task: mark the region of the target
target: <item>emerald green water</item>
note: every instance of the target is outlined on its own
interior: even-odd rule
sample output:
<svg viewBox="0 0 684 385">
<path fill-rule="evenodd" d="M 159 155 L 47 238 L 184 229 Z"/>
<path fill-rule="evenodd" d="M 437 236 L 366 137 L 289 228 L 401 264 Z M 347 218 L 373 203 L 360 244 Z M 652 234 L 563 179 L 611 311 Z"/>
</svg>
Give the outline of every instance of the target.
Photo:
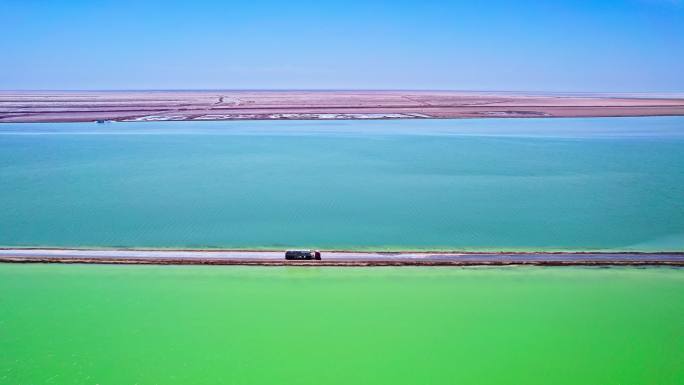
<svg viewBox="0 0 684 385">
<path fill-rule="evenodd" d="M 0 124 L 0 246 L 199 248 L 265 248 L 310 247 L 333 249 L 615 250 L 684 251 L 684 117 L 650 118 L 440 120 L 321 122 L 161 122 L 97 124 Z"/>
<path fill-rule="evenodd" d="M 605 385 L 682 384 L 684 367 L 684 269 L 583 268 L 380 268 L 214 267 L 64 265 L 0 265 L 0 384 L 117 384 L 397 384 L 598 384 Z"/>
</svg>

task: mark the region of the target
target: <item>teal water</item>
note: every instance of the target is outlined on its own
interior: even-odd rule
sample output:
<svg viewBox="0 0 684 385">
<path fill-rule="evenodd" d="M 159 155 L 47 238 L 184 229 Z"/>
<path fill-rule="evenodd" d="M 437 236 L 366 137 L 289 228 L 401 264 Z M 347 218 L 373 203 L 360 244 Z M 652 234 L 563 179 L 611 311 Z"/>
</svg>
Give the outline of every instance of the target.
<svg viewBox="0 0 684 385">
<path fill-rule="evenodd" d="M 0 124 L 0 246 L 251 248 L 306 247 L 360 249 L 578 250 L 684 250 L 684 117 L 650 118 L 429 120 L 381 121 L 162 122 L 95 124 Z"/>
</svg>

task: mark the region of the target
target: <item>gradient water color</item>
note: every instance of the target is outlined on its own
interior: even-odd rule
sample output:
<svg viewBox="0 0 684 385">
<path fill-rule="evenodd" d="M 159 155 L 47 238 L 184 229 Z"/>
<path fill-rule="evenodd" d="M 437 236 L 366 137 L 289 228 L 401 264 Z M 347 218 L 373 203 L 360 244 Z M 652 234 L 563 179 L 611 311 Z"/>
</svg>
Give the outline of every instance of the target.
<svg viewBox="0 0 684 385">
<path fill-rule="evenodd" d="M 8 246 L 282 249 L 288 247 L 313 247 L 329 249 L 570 250 L 684 251 L 684 117 L 652 118 L 425 120 L 383 121 L 158 122 L 95 124 L 2 124 L 0 132 L 0 245 Z"/>
</svg>

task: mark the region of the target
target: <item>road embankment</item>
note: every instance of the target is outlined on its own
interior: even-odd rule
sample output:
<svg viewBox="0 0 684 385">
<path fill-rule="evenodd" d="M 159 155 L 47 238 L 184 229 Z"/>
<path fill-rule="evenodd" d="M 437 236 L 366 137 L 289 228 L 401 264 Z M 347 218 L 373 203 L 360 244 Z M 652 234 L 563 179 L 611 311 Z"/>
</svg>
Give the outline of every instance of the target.
<svg viewBox="0 0 684 385">
<path fill-rule="evenodd" d="M 284 252 L 268 251 L 200 250 L 120 250 L 82 249 L 0 249 L 0 263 L 75 263 L 120 264 L 183 265 L 235 265 L 258 266 L 495 266 L 518 265 L 560 266 L 684 266 L 684 252 L 639 253 L 635 252 L 526 252 L 504 253 L 444 252 L 355 252 L 335 251 L 323 252 L 323 259 L 319 261 L 288 261 L 284 259 Z"/>
</svg>

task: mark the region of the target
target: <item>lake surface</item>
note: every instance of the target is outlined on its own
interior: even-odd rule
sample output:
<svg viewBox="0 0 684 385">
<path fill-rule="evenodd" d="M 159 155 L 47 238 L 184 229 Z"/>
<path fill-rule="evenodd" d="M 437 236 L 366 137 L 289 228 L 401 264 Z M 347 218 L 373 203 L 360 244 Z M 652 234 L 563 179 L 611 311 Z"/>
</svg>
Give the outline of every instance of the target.
<svg viewBox="0 0 684 385">
<path fill-rule="evenodd" d="M 387 121 L 286 121 L 17 124 L 0 124 L 0 246 L 200 248 L 262 248 L 309 247 L 336 249 L 556 250 L 609 250 L 684 251 L 684 117 L 646 118 L 417 120 Z"/>
<path fill-rule="evenodd" d="M 256 384 L 524 384 L 557 385 L 598 384 L 607 385 L 680 384 L 684 374 L 684 269 L 658 268 L 385 268 L 207 267 L 68 265 L 0 265 L 0 383 L 5 384 Z"/>
</svg>

